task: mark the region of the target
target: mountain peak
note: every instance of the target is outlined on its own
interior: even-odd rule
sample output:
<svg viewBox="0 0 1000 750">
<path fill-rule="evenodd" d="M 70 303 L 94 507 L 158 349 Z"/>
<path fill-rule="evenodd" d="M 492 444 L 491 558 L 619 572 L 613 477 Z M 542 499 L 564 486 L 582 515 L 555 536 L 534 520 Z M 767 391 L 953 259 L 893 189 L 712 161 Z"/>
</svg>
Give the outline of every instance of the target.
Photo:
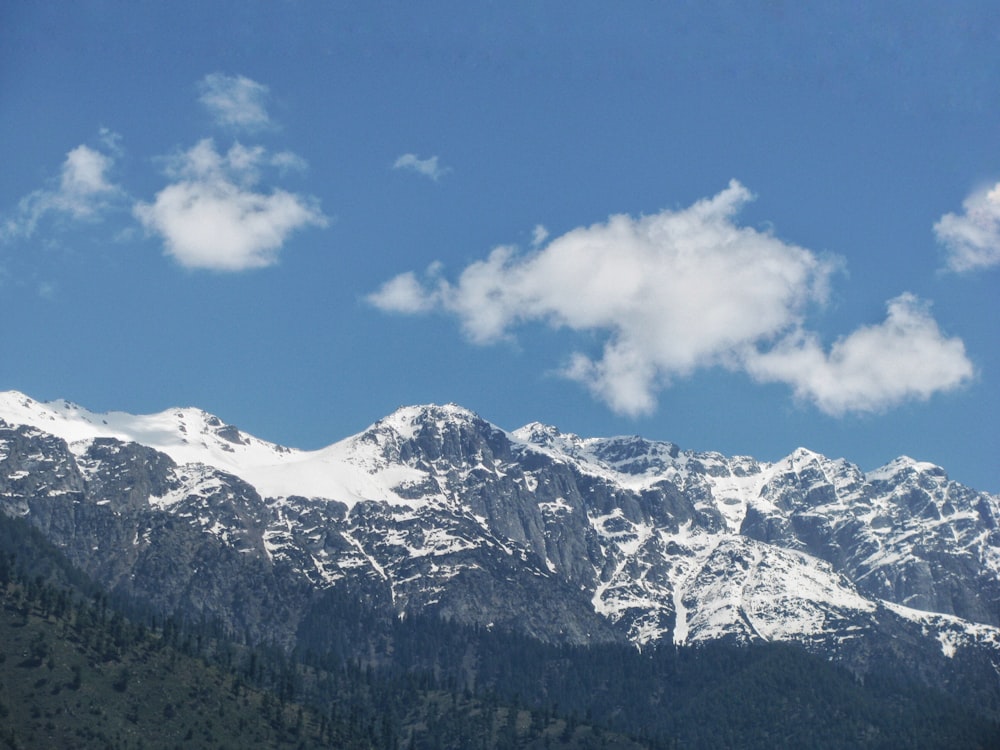
<svg viewBox="0 0 1000 750">
<path fill-rule="evenodd" d="M 221 439 L 224 445 L 249 445 L 252 438 L 216 416 L 196 407 L 171 408 L 155 414 L 137 415 L 117 411 L 104 413 L 93 412 L 72 402 L 62 399 L 45 402 L 37 401 L 17 391 L 0 392 L 0 418 L 16 423 L 30 424 L 70 442 L 99 438 L 111 438 L 145 444 L 166 452 L 186 446 Z"/>
<path fill-rule="evenodd" d="M 484 421 L 477 414 L 466 408 L 454 403 L 448 403 L 443 405 L 435 404 L 413 405 L 400 407 L 387 416 L 379 420 L 366 431 L 389 428 L 405 440 L 414 437 L 421 427 L 430 424 L 440 425 L 446 423 L 468 423 Z"/>
<path fill-rule="evenodd" d="M 825 458 L 822 454 L 802 446 L 800 446 L 793 451 L 788 457 L 790 460 L 798 462 L 811 462 Z"/>
<path fill-rule="evenodd" d="M 557 439 L 563 437 L 563 433 L 555 426 L 545 424 L 537 421 L 525 425 L 511 433 L 518 440 L 536 445 L 545 446 L 550 444 Z"/>
<path fill-rule="evenodd" d="M 903 455 L 878 468 L 866 473 L 866 480 L 871 481 L 887 481 L 897 477 L 902 474 L 926 474 L 947 479 L 944 469 L 933 463 L 916 460 L 908 456 Z"/>
</svg>

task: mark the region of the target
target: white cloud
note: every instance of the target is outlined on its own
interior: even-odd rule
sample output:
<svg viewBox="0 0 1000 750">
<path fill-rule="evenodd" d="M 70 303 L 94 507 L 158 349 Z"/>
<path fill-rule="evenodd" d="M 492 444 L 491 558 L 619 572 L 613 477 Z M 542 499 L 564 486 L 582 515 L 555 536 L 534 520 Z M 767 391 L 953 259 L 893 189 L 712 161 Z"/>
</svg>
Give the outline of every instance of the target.
<svg viewBox="0 0 1000 750">
<path fill-rule="evenodd" d="M 428 177 L 436 181 L 445 174 L 451 171 L 450 168 L 440 166 L 438 160 L 438 156 L 433 156 L 426 159 L 421 159 L 412 153 L 407 153 L 397 158 L 393 165 L 393 169 L 409 169 Z"/>
<path fill-rule="evenodd" d="M 174 181 L 157 194 L 153 203 L 137 203 L 133 213 L 147 230 L 162 236 L 168 254 L 186 267 L 230 271 L 238 271 L 272 265 L 285 241 L 293 231 L 309 226 L 324 226 L 328 223 L 315 199 L 276 189 L 268 193 L 254 191 L 262 168 L 287 162 L 287 153 L 271 157 L 263 147 L 248 148 L 237 143 L 224 154 L 217 153 L 213 142 L 208 138 L 172 160 L 167 173 Z"/>
<path fill-rule="evenodd" d="M 927 306 L 911 294 L 903 294 L 889 302 L 887 318 L 880 324 L 863 327 L 836 341 L 827 355 L 814 334 L 802 331 L 793 333 L 766 352 L 751 351 L 747 359 L 747 371 L 762 382 L 781 382 L 791 385 L 798 397 L 814 402 L 823 411 L 834 416 L 850 412 L 879 412 L 911 399 L 925 400 L 936 392 L 952 389 L 968 381 L 974 374 L 973 366 L 966 356 L 963 342 L 957 338 L 946 338 L 940 331 Z"/>
<path fill-rule="evenodd" d="M 955 385 L 972 372 L 959 340 L 943 340 L 926 311 L 906 296 L 893 301 L 886 326 L 860 330 L 838 344 L 826 360 L 809 334 L 800 333 L 808 306 L 825 302 L 831 277 L 841 262 L 782 241 L 770 233 L 735 224 L 734 217 L 752 195 L 735 180 L 726 189 L 687 208 L 636 218 L 617 214 L 604 223 L 573 230 L 526 255 L 504 246 L 465 268 L 454 283 L 444 279 L 435 265 L 420 279 L 412 273 L 396 276 L 367 298 L 382 311 L 412 314 L 439 309 L 457 316 L 468 339 L 483 345 L 510 337 L 515 325 L 542 322 L 552 327 L 604 334 L 603 351 L 598 358 L 573 352 L 561 373 L 579 382 L 617 412 L 636 416 L 656 408 L 657 393 L 675 379 L 713 365 L 748 371 L 760 380 L 781 380 L 828 412 L 865 411 Z M 904 357 L 907 368 L 928 367 L 923 380 L 908 372 L 895 389 L 886 381 L 900 376 L 883 356 L 866 368 L 859 363 L 860 350 L 875 341 Z M 853 384 L 838 396 L 834 386 L 819 386 L 820 361 L 826 362 L 826 374 L 851 375 Z"/>
<path fill-rule="evenodd" d="M 85 145 L 80 145 L 68 152 L 62 166 L 58 184 L 46 189 L 39 189 L 21 199 L 13 216 L 6 219 L 0 231 L 0 237 L 9 239 L 20 236 L 31 236 L 43 218 L 49 215 L 81 221 L 96 220 L 123 195 L 121 189 L 109 181 L 108 174 L 114 163 L 114 157 Z"/>
<path fill-rule="evenodd" d="M 950 269 L 959 272 L 991 267 L 1000 264 L 1000 182 L 992 187 L 977 191 L 967 197 L 963 203 L 964 211 L 962 215 L 947 213 L 933 226 L 938 240 L 947 250 L 947 264 Z"/>
<path fill-rule="evenodd" d="M 307 162 L 302 157 L 292 152 L 284 151 L 274 154 L 270 159 L 270 165 L 279 169 L 282 173 L 293 172 L 304 172 L 307 168 Z"/>
<path fill-rule="evenodd" d="M 427 294 L 417 277 L 411 271 L 399 275 L 387 282 L 376 292 L 368 295 L 368 301 L 380 309 L 387 311 L 409 314 L 428 312 L 434 309 L 436 302 L 432 295 Z"/>
<path fill-rule="evenodd" d="M 272 123 L 265 106 L 268 91 L 268 87 L 244 76 L 231 76 L 220 73 L 206 75 L 199 84 L 200 95 L 199 100 L 205 107 L 218 125 L 234 129 L 251 130 L 260 130 L 270 127 Z"/>
</svg>

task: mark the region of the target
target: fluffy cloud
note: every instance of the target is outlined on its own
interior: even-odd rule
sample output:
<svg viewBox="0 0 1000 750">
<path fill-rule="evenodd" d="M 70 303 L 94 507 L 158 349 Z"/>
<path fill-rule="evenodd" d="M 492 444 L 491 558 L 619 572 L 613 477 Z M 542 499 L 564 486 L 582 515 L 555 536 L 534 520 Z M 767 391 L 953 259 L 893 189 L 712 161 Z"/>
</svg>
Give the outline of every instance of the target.
<svg viewBox="0 0 1000 750">
<path fill-rule="evenodd" d="M 907 295 L 891 302 L 889 320 L 882 326 L 860 330 L 838 343 L 828 358 L 812 336 L 801 331 L 807 307 L 825 302 L 830 279 L 841 263 L 735 222 L 736 213 L 753 196 L 735 180 L 726 189 L 687 208 L 636 218 L 618 214 L 601 224 L 575 229 L 527 255 L 503 246 L 464 269 L 454 283 L 443 278 L 439 265 L 431 267 L 422 279 L 409 272 L 393 278 L 367 298 L 382 311 L 414 314 L 439 309 L 457 316 L 468 339 L 483 345 L 509 337 L 515 325 L 541 321 L 554 328 L 604 333 L 603 351 L 597 359 L 580 352 L 572 354 L 561 372 L 584 385 L 617 412 L 636 416 L 654 410 L 658 391 L 701 368 L 719 366 L 748 371 L 759 380 L 782 380 L 827 412 L 866 411 L 957 384 L 972 372 L 959 341 L 943 339 L 926 311 Z M 902 373 L 886 358 L 889 351 L 901 356 L 905 369 L 929 368 L 922 380 L 911 372 Z M 872 346 L 884 348 L 867 368 L 861 360 Z M 823 378 L 851 377 L 839 390 Z M 887 382 L 902 377 L 895 389 Z"/>
<path fill-rule="evenodd" d="M 960 215 L 949 213 L 943 216 L 934 226 L 936 237 L 946 247 L 948 267 L 955 271 L 968 271 L 1000 265 L 1000 182 L 990 188 L 982 189 L 970 195 L 963 203 L 964 213 Z"/>
<path fill-rule="evenodd" d="M 925 304 L 910 294 L 904 294 L 888 302 L 888 317 L 880 324 L 863 327 L 835 342 L 827 355 L 814 334 L 802 331 L 791 334 L 767 352 L 752 351 L 746 361 L 749 374 L 761 381 L 781 382 L 791 385 L 798 397 L 812 401 L 824 412 L 835 415 L 851 412 L 879 412 L 910 399 L 925 400 L 938 391 L 951 389 L 969 380 L 974 373 L 961 340 L 943 336 Z"/>
<path fill-rule="evenodd" d="M 138 203 L 133 213 L 148 231 L 162 236 L 168 254 L 186 267 L 227 271 L 236 271 L 273 265 L 286 239 L 293 231 L 309 226 L 325 226 L 327 222 L 315 199 L 276 189 L 267 194 L 254 189 L 264 168 L 286 166 L 289 154 L 270 155 L 261 147 L 248 148 L 237 143 L 224 154 L 217 152 L 212 141 L 207 138 L 172 161 L 167 173 L 174 181 L 158 193 L 152 203 Z"/>
<path fill-rule="evenodd" d="M 393 169 L 409 169 L 428 177 L 436 181 L 445 174 L 449 172 L 450 168 L 440 166 L 438 160 L 438 156 L 433 156 L 426 159 L 421 159 L 412 153 L 407 153 L 397 158 L 393 165 Z"/>
<path fill-rule="evenodd" d="M 123 194 L 120 188 L 109 181 L 108 174 L 114 163 L 114 157 L 85 145 L 80 145 L 68 152 L 62 166 L 58 184 L 48 189 L 37 190 L 22 198 L 13 216 L 5 220 L 0 235 L 8 239 L 19 236 L 31 236 L 44 216 L 53 215 L 78 220 L 95 220 Z"/>
<path fill-rule="evenodd" d="M 205 76 L 199 84 L 200 101 L 206 108 L 217 124 L 229 128 L 247 130 L 260 130 L 268 127 L 272 124 L 265 105 L 269 88 L 244 76 L 229 76 L 219 72 Z"/>
<path fill-rule="evenodd" d="M 367 298 L 370 303 L 383 310 L 407 314 L 411 314 L 429 312 L 435 308 L 438 302 L 433 294 L 428 294 L 421 283 L 413 272 L 406 272 L 395 277 L 387 282 L 377 291 L 371 294 Z"/>
</svg>

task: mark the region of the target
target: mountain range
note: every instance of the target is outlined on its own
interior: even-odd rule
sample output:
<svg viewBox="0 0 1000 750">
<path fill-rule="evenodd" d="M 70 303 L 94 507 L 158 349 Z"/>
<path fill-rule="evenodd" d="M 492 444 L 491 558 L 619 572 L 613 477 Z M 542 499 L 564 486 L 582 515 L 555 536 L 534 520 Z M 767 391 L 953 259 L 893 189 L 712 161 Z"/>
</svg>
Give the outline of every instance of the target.
<svg viewBox="0 0 1000 750">
<path fill-rule="evenodd" d="M 792 642 L 845 666 L 859 676 L 902 663 L 927 684 L 946 684 L 973 675 L 996 697 L 1000 695 L 1000 497 L 957 484 L 938 466 L 902 457 L 867 474 L 844 459 L 831 459 L 803 448 L 774 463 L 691 450 L 638 437 L 584 438 L 538 423 L 507 432 L 456 405 L 404 407 L 359 433 L 316 451 L 303 451 L 267 443 L 197 408 L 180 408 L 143 416 L 94 413 L 66 401 L 40 402 L 17 392 L 0 393 L 0 512 L 27 519 L 84 571 L 108 589 L 191 618 L 211 618 L 251 640 L 300 649 L 332 639 L 327 616 L 344 595 L 387 617 L 403 619 L 417 613 L 475 627 L 515 632 L 551 644 L 631 643 L 639 650 L 696 648 L 709 643 Z"/>
</svg>

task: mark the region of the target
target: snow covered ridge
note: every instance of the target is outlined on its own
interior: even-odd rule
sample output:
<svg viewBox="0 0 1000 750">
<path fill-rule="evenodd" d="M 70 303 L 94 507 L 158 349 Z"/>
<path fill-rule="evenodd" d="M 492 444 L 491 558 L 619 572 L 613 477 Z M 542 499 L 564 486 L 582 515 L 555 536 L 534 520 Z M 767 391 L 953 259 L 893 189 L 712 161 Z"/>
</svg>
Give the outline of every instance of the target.
<svg viewBox="0 0 1000 750">
<path fill-rule="evenodd" d="M 435 413 L 438 421 L 451 419 L 480 420 L 475 414 L 454 404 L 403 407 L 360 434 L 312 452 L 276 445 L 251 435 L 196 407 L 172 408 L 156 414 L 134 415 L 123 412 L 94 413 L 65 399 L 41 403 L 18 391 L 0 392 L 0 418 L 11 424 L 28 424 L 79 446 L 100 437 L 138 443 L 169 455 L 177 464 L 200 463 L 240 476 L 265 496 L 284 497 L 295 495 L 336 499 L 350 503 L 363 499 L 385 500 L 393 482 L 416 478 L 406 472 L 377 476 L 389 461 L 377 454 L 365 455 L 364 446 L 375 439 L 383 448 L 387 439 L 399 443 L 413 438 L 416 427 L 427 413 Z M 668 478 L 683 477 L 690 466 L 708 470 L 729 497 L 744 502 L 758 493 L 765 476 L 776 471 L 796 471 L 798 467 L 828 460 L 802 447 L 775 464 L 759 463 L 750 457 L 725 458 L 722 454 L 682 452 L 672 443 L 647 441 L 640 438 L 583 438 L 537 422 L 506 434 L 507 439 L 546 454 L 574 461 L 585 471 L 614 480 L 637 490 Z M 903 456 L 865 475 L 869 481 L 884 481 L 906 471 L 944 475 L 942 468 Z"/>
<path fill-rule="evenodd" d="M 11 424 L 27 424 L 63 439 L 81 453 L 94 438 L 112 438 L 126 442 L 135 442 L 166 454 L 179 464 L 204 464 L 235 475 L 252 485 L 264 496 L 281 497 L 296 495 L 336 499 L 351 503 L 364 499 L 386 499 L 385 486 L 373 478 L 366 467 L 353 465 L 342 443 L 315 451 L 301 451 L 260 440 L 197 408 L 172 408 L 156 414 L 137 416 L 122 412 L 95 413 L 68 401 L 38 402 L 17 391 L 0 392 L 0 418 Z M 390 485 L 409 476 L 406 471 L 382 478 Z"/>
<path fill-rule="evenodd" d="M 416 607 L 477 624 L 506 622 L 545 639 L 626 639 L 637 644 L 692 644 L 712 640 L 792 640 L 832 653 L 868 653 L 856 643 L 890 627 L 949 659 L 979 648 L 1000 655 L 1000 499 L 950 482 L 941 468 L 904 457 L 867 474 L 843 459 L 830 459 L 803 448 L 774 463 L 693 450 L 637 437 L 585 438 L 536 423 L 507 433 L 457 405 L 404 407 L 359 433 L 317 451 L 301 451 L 262 441 L 197 408 L 179 408 L 152 415 L 97 414 L 65 401 L 42 403 L 16 392 L 0 393 L 0 421 L 30 427 L 0 440 L 0 509 L 65 534 L 54 542 L 77 553 L 76 561 L 104 576 L 108 561 L 91 550 L 97 529 L 118 526 L 126 548 L 114 578 L 162 597 L 164 572 L 145 581 L 135 573 L 164 559 L 160 534 L 195 534 L 179 548 L 212 544 L 237 553 L 297 582 L 320 590 L 346 584 L 402 614 Z M 93 529 L 43 520 L 60 515 L 59 499 L 91 503 L 111 517 L 78 517 Z M 171 565 L 178 598 L 202 584 L 204 570 Z M 300 602 L 285 603 L 290 614 L 272 628 L 294 627 Z M 235 574 L 230 571 L 219 581 L 223 591 Z M 119 543 L 106 539 L 101 555 Z M 243 628 L 236 613 L 222 615 Z"/>
</svg>

